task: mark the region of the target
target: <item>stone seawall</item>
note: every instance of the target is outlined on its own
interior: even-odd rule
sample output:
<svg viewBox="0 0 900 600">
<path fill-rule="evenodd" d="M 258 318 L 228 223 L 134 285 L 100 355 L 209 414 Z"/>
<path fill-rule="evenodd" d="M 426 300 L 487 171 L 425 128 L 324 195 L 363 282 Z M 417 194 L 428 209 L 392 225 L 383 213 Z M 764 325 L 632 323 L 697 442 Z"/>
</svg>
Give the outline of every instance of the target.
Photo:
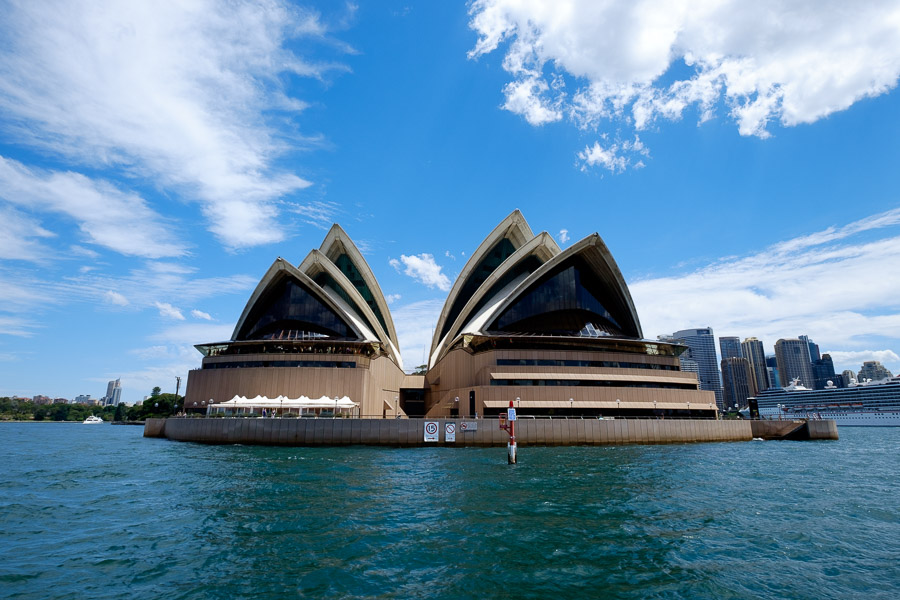
<svg viewBox="0 0 900 600">
<path fill-rule="evenodd" d="M 508 434 L 499 428 L 497 419 L 263 419 L 241 418 L 171 418 L 167 419 L 147 419 L 144 437 L 159 437 L 177 441 L 217 444 L 308 446 L 376 445 L 400 447 L 429 446 L 485 447 L 507 445 Z M 558 419 L 520 419 L 516 425 L 517 442 L 521 447 L 534 446 L 655 444 L 727 441 L 748 441 L 755 437 L 778 438 L 799 429 L 801 421 L 788 428 L 782 426 L 763 431 L 756 431 L 751 421 L 736 420 Z M 817 428 L 804 427 L 811 437 L 794 439 L 837 439 L 837 431 L 833 421 L 817 421 Z M 425 441 L 427 423 L 435 423 L 437 427 L 437 441 Z M 448 424 L 453 430 L 454 441 L 448 441 Z M 831 422 L 831 427 L 820 426 Z"/>
</svg>

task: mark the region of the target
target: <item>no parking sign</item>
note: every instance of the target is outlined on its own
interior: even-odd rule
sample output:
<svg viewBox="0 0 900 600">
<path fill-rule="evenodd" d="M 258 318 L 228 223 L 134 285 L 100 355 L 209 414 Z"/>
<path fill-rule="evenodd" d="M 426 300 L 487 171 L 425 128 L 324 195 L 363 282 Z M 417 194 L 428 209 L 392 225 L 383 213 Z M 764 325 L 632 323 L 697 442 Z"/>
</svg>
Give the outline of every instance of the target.
<svg viewBox="0 0 900 600">
<path fill-rule="evenodd" d="M 455 442 L 456 424 L 453 422 L 445 422 L 445 442 Z"/>
</svg>

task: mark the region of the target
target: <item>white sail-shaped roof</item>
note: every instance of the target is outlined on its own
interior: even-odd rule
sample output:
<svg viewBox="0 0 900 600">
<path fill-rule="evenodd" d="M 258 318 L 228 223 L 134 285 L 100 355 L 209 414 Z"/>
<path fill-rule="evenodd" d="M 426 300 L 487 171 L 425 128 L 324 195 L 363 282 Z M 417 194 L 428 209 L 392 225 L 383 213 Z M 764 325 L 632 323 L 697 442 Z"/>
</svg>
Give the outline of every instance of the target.
<svg viewBox="0 0 900 600">
<path fill-rule="evenodd" d="M 375 314 L 358 290 L 340 269 L 323 253 L 318 250 L 312 250 L 297 268 L 314 280 L 322 273 L 326 273 L 330 279 L 349 300 L 353 304 L 348 304 L 338 291 L 331 289 L 330 285 L 321 286 L 340 305 L 347 305 L 347 310 L 358 314 L 365 324 L 382 343 L 389 356 L 402 368 L 402 359 L 395 342 L 386 332 Z"/>
<path fill-rule="evenodd" d="M 485 297 L 490 293 L 492 297 L 502 299 L 505 291 L 511 291 L 515 286 L 510 287 L 510 282 L 506 282 L 502 289 L 495 289 L 500 282 L 509 277 L 530 257 L 536 257 L 540 263 L 544 263 L 561 252 L 556 242 L 547 232 L 542 232 L 521 246 L 496 269 L 489 276 L 469 299 L 434 350 L 430 358 L 429 366 L 433 366 L 448 349 L 448 342 L 454 340 L 467 323 L 497 303 L 491 303 L 491 297 Z M 514 283 L 521 283 L 532 271 L 515 274 Z M 477 307 L 477 313 L 473 314 Z"/>
<path fill-rule="evenodd" d="M 267 299 L 267 292 L 287 279 L 295 281 L 309 294 L 329 311 L 331 317 L 348 328 L 358 340 L 375 342 L 380 340 L 365 324 L 362 318 L 343 301 L 339 302 L 320 287 L 304 273 L 286 261 L 279 257 L 272 265 L 263 277 L 246 305 L 236 325 L 231 340 L 245 339 L 253 332 L 246 329 L 255 325 L 249 321 L 252 315 L 259 310 L 255 310 L 260 303 Z"/>
<path fill-rule="evenodd" d="M 485 268 L 492 251 L 498 251 L 502 245 L 508 244 L 509 248 L 505 248 L 510 254 L 535 237 L 520 210 L 515 210 L 502 221 L 498 225 L 485 239 L 470 257 L 451 289 L 435 328 L 431 349 L 432 357 L 471 296 L 479 289 L 482 282 L 478 278 L 484 280 L 491 274 L 485 272 L 491 270 L 489 266 Z M 499 260 L 492 270 L 500 266 Z"/>
<path fill-rule="evenodd" d="M 343 229 L 335 223 L 329 231 L 318 250 L 335 264 L 357 290 L 369 306 L 395 348 L 399 347 L 396 331 L 386 300 L 374 275 L 361 253 Z"/>
<path fill-rule="evenodd" d="M 494 335 L 503 316 L 537 288 L 566 269 L 577 265 L 592 282 L 594 294 L 602 297 L 602 302 L 594 296 L 585 296 L 598 312 L 603 312 L 608 318 L 609 329 L 616 335 L 640 340 L 643 336 L 638 316 L 625 281 L 610 252 L 598 234 L 592 234 L 561 252 L 548 234 L 542 233 L 513 255 L 485 281 L 471 298 L 430 356 L 430 366 L 434 366 L 464 335 Z M 515 267 L 538 250 L 547 258 L 533 271 L 516 272 Z M 547 311 L 555 311 L 556 317 L 567 312 L 587 313 L 589 306 L 548 306 Z M 551 320 L 550 312 L 538 311 L 530 316 L 532 324 Z M 596 330 L 595 335 L 614 335 L 604 331 Z"/>
</svg>

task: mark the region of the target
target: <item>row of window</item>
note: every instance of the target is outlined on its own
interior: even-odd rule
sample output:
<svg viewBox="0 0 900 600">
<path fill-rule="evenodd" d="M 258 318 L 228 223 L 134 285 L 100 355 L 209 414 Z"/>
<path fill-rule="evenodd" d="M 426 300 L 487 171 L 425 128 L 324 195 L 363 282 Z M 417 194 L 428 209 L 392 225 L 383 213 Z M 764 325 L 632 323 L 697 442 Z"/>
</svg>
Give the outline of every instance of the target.
<svg viewBox="0 0 900 600">
<path fill-rule="evenodd" d="M 557 386 L 572 387 L 576 386 L 583 387 L 616 387 L 639 388 L 676 389 L 697 390 L 696 384 L 684 383 L 643 382 L 627 381 L 589 380 L 561 380 L 539 379 L 496 379 L 491 381 L 491 386 Z"/>
<path fill-rule="evenodd" d="M 325 361 L 303 360 L 289 360 L 287 361 L 247 361 L 227 362 L 209 363 L 203 365 L 203 369 L 240 368 L 267 367 L 310 367 L 333 368 L 356 368 L 356 362 L 348 361 Z"/>
<path fill-rule="evenodd" d="M 552 359 L 497 359 L 497 366 L 548 366 L 571 367 L 593 367 L 616 368 L 643 369 L 676 371 L 680 370 L 678 366 L 671 365 L 651 364 L 616 361 L 576 360 Z"/>
</svg>

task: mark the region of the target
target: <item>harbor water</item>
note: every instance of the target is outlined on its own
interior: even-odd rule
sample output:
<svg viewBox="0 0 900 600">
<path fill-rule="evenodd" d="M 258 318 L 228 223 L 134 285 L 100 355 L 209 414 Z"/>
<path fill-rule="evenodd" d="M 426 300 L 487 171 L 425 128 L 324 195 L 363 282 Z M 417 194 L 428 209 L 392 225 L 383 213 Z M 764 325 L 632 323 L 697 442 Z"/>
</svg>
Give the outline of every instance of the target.
<svg viewBox="0 0 900 600">
<path fill-rule="evenodd" d="M 645 446 L 520 448 L 518 465 L 507 465 L 505 448 L 407 448 L 342 447 L 312 448 L 208 446 L 144 438 L 140 427 L 54 423 L 1 423 L 0 428 L 0 598 L 228 598 L 868 598 L 900 598 L 900 428 L 840 428 L 840 441 L 798 442 L 781 441 Z"/>
</svg>

